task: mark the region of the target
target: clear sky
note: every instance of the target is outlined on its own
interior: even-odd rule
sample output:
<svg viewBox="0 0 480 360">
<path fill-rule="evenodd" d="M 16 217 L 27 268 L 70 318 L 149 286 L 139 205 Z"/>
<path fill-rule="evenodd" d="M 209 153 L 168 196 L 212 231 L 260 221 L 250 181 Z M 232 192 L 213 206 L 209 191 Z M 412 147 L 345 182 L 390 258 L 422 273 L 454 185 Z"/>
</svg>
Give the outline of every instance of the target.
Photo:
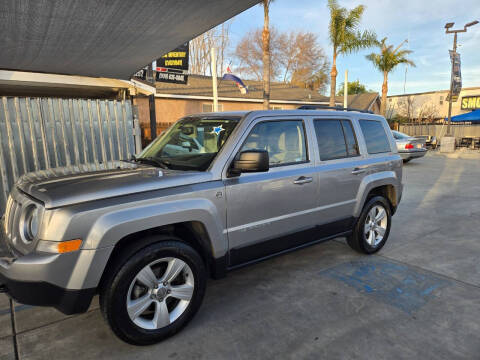
<svg viewBox="0 0 480 360">
<path fill-rule="evenodd" d="M 455 22 L 455 29 L 473 20 L 480 20 L 480 0 L 464 0 L 460 1 L 440 0 L 339 0 L 340 5 L 349 8 L 362 4 L 366 6 L 362 23 L 362 28 L 374 30 L 379 38 L 388 37 L 388 42 L 396 45 L 408 38 L 410 42 L 406 46 L 414 51 L 410 56 L 417 66 L 408 68 L 407 72 L 406 93 L 448 89 L 450 80 L 450 63 L 448 50 L 452 48 L 453 34 L 448 35 L 443 31 L 446 22 Z M 319 41 L 330 58 L 332 51 L 327 35 L 329 16 L 326 0 L 276 0 L 271 5 L 270 18 L 271 24 L 281 30 L 296 30 L 311 31 L 318 35 Z M 462 65 L 463 87 L 480 86 L 480 23 L 468 29 L 468 33 L 460 33 L 458 41 L 459 46 L 457 50 L 462 55 Z M 378 49 L 370 49 L 354 54 L 338 58 L 337 63 L 338 74 L 337 85 L 343 82 L 345 69 L 349 70 L 349 81 L 358 79 L 370 89 L 381 92 L 383 76 L 365 59 L 365 55 Z M 245 32 L 263 25 L 263 8 L 258 5 L 234 17 L 231 29 L 232 42 L 238 41 Z M 389 78 L 389 95 L 404 94 L 405 65 L 399 65 Z"/>
</svg>

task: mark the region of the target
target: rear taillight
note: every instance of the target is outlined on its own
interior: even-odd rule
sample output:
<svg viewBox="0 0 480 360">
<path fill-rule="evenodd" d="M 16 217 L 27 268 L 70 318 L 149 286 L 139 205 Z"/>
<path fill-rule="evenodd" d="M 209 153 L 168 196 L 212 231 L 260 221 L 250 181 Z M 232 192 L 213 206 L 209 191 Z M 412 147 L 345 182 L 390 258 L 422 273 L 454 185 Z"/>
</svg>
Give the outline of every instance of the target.
<svg viewBox="0 0 480 360">
<path fill-rule="evenodd" d="M 412 149 L 415 147 L 413 145 L 409 143 L 410 144 L 406 144 L 405 147 L 405 149 Z"/>
</svg>

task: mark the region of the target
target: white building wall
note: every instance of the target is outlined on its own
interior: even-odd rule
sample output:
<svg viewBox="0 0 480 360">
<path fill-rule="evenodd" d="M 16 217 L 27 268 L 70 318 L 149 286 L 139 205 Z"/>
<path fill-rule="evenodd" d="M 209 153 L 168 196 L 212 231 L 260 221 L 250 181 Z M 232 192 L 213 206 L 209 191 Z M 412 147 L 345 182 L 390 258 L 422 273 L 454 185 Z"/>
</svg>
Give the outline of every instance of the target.
<svg viewBox="0 0 480 360">
<path fill-rule="evenodd" d="M 413 118 L 418 118 L 421 113 L 428 109 L 435 109 L 436 119 L 448 117 L 448 103 L 447 98 L 449 90 L 442 90 L 440 91 L 392 96 L 389 96 L 387 102 L 387 118 L 398 114 L 403 116 L 407 115 L 403 112 L 404 104 L 410 96 L 412 100 Z M 458 99 L 456 102 L 452 103 L 452 116 L 463 114 L 472 110 L 461 110 L 461 103 L 462 97 L 480 95 L 480 87 L 475 87 L 473 88 L 466 88 L 462 90 Z"/>
</svg>

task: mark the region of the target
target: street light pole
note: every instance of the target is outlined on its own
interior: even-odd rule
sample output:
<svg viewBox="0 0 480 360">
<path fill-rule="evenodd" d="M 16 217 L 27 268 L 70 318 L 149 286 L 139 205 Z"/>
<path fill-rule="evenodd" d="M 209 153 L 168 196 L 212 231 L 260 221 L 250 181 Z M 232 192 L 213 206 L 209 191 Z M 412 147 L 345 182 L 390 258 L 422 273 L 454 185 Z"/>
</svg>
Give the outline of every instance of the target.
<svg viewBox="0 0 480 360">
<path fill-rule="evenodd" d="M 457 43 L 457 34 L 461 32 L 467 32 L 467 28 L 471 26 L 475 25 L 479 23 L 478 21 L 472 21 L 472 22 L 465 24 L 463 29 L 453 30 L 449 30 L 454 26 L 454 22 L 449 23 L 445 24 L 446 34 L 454 33 L 453 52 L 451 59 L 452 64 L 451 69 L 450 94 L 449 92 L 449 102 L 448 119 L 446 136 L 451 137 L 451 123 L 452 101 L 453 84 L 454 76 L 454 61 L 456 53 Z"/>
</svg>

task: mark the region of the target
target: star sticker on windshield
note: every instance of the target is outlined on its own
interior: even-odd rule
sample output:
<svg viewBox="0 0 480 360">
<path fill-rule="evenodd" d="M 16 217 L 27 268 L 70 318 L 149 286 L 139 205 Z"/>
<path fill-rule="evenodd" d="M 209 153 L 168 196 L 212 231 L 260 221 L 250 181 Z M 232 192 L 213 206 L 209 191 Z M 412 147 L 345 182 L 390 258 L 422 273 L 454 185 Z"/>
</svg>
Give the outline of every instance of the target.
<svg viewBox="0 0 480 360">
<path fill-rule="evenodd" d="M 216 134 L 217 136 L 221 133 L 220 132 L 225 130 L 224 128 L 223 130 L 223 125 L 218 126 L 214 127 L 212 131 L 211 130 L 211 134 Z"/>
</svg>

